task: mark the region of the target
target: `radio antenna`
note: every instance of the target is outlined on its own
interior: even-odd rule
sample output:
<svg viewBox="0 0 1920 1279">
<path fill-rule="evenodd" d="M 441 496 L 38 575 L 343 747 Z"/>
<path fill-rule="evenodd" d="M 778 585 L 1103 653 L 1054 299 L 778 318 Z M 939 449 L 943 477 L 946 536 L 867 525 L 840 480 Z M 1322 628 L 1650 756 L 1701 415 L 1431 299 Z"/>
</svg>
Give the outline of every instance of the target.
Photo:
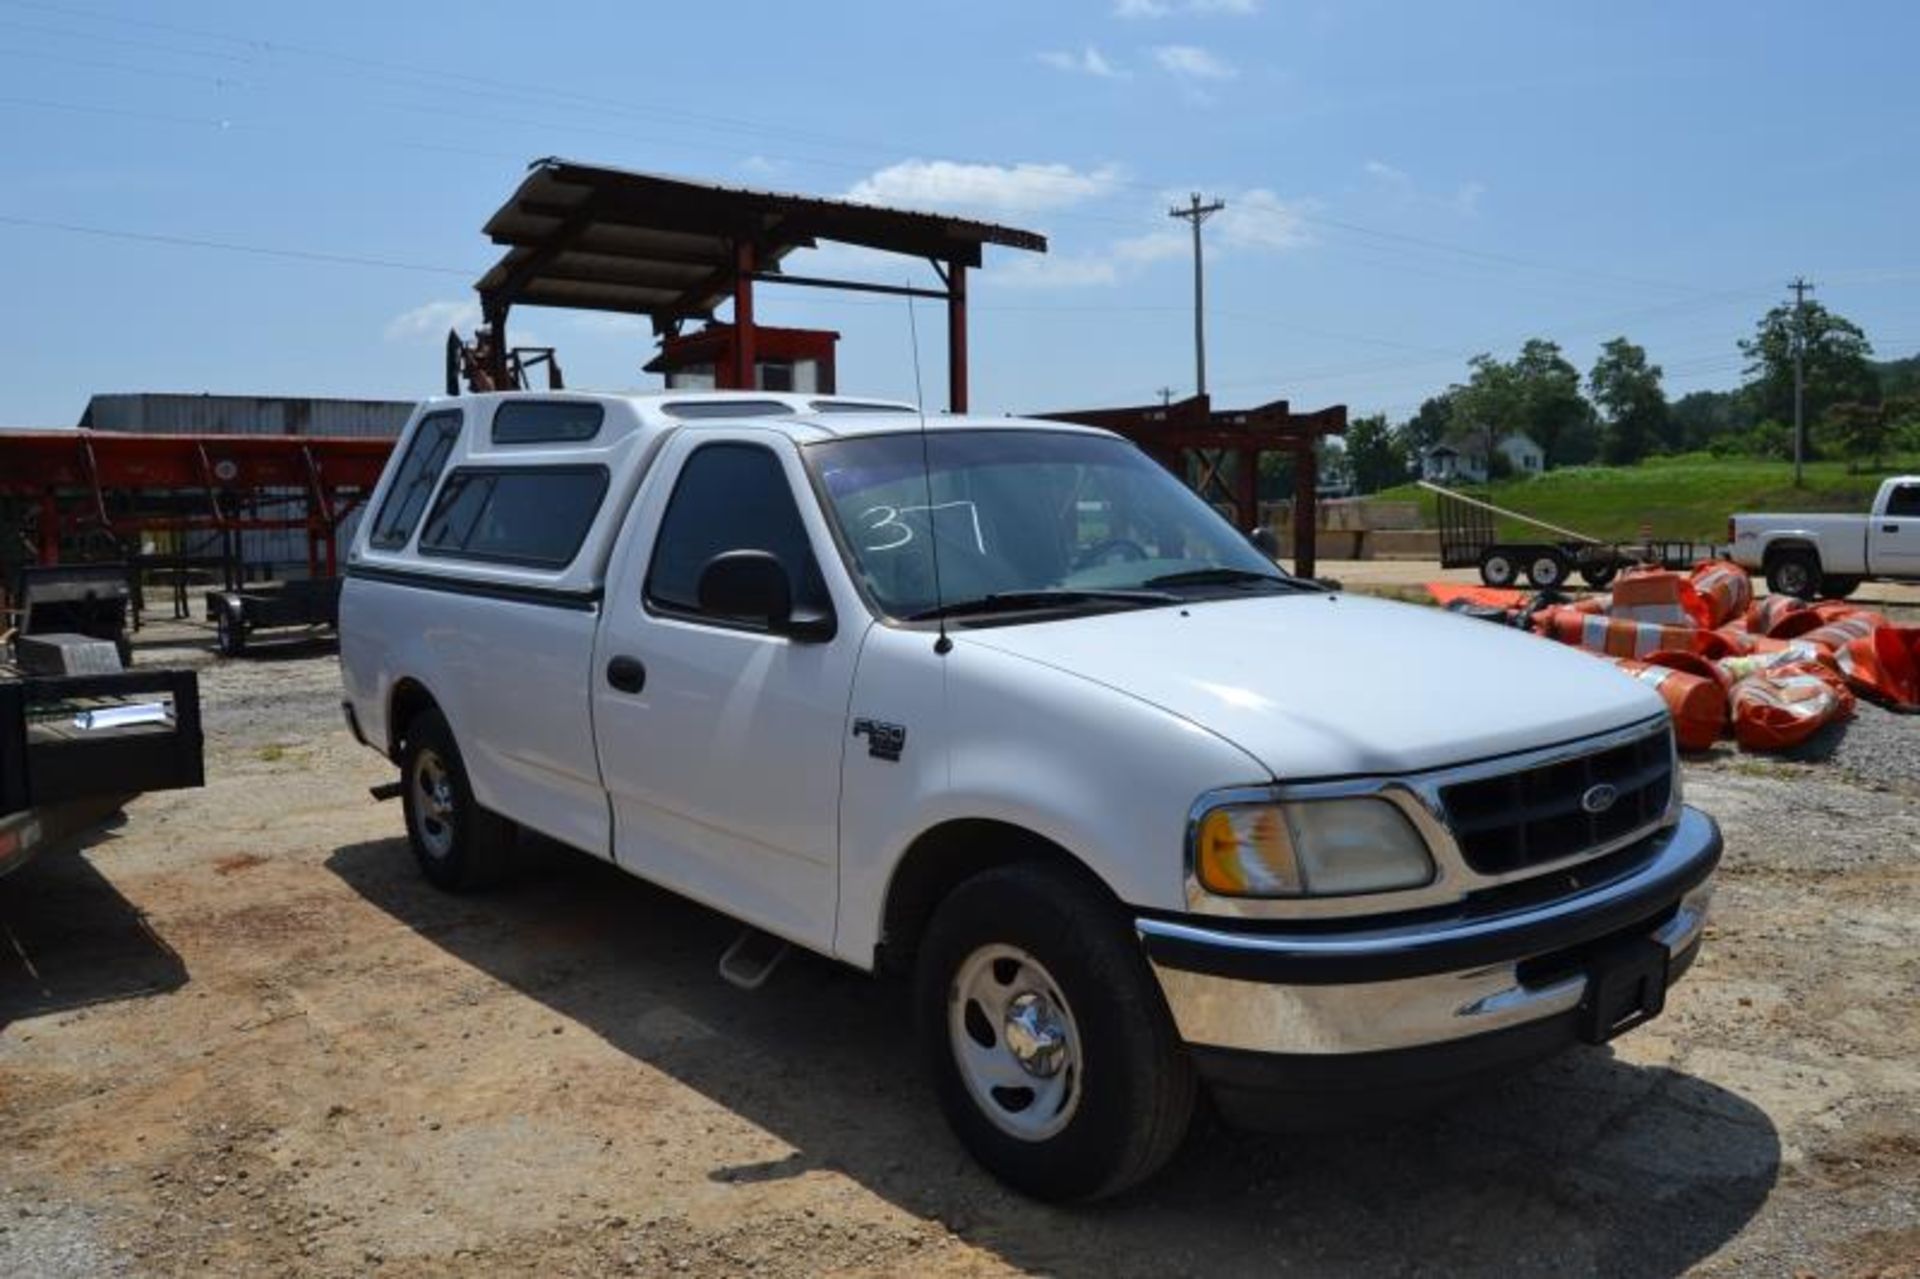
<svg viewBox="0 0 1920 1279">
<path fill-rule="evenodd" d="M 914 296 L 910 292 L 904 295 L 908 313 L 923 471 L 927 517 L 927 532 L 938 629 L 935 652 L 944 655 L 951 650 L 952 644 L 947 632 L 938 560 L 937 519 L 931 473 L 929 435 L 925 410 Z"/>
</svg>

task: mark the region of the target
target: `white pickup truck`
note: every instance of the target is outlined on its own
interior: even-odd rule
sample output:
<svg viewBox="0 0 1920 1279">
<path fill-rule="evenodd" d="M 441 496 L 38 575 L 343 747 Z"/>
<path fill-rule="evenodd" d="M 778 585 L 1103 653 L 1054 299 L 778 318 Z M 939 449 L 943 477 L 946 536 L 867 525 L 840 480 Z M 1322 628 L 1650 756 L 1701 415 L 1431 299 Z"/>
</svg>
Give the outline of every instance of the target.
<svg viewBox="0 0 1920 1279">
<path fill-rule="evenodd" d="M 1737 514 L 1730 517 L 1728 533 L 1733 559 L 1743 567 L 1764 573 L 1772 592 L 1804 598 L 1845 598 L 1868 579 L 1920 581 L 1920 476 L 1900 476 L 1882 482 L 1868 515 L 1824 514 Z"/>
<path fill-rule="evenodd" d="M 412 850 L 434 884 L 461 890 L 497 876 L 520 829 L 574 846 L 743 921 L 721 972 L 750 987 L 791 943 L 869 971 L 910 974 L 927 1067 L 958 1137 L 995 1175 L 1042 1198 L 1095 1198 L 1143 1179 L 1175 1151 L 1204 1086 L 1230 1119 L 1270 1127 L 1407 1108 L 1582 1041 L 1597 1044 L 1653 1016 L 1698 949 L 1722 839 L 1710 818 L 1683 805 L 1670 725 L 1655 694 L 1582 653 L 1433 610 L 1344 595 L 1286 575 L 1163 468 L 1111 433 L 1042 421 L 920 415 L 872 402 L 741 393 L 644 397 L 514 393 L 428 401 L 409 423 L 351 549 L 340 615 L 346 720 L 359 739 L 396 761 Z"/>
</svg>

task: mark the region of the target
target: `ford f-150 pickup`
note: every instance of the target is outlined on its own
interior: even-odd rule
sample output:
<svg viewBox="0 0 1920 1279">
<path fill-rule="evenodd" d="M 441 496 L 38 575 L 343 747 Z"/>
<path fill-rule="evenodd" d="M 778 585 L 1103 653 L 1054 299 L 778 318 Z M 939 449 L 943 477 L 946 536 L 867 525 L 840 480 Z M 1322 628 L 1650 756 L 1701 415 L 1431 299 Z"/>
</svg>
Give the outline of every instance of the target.
<svg viewBox="0 0 1920 1279">
<path fill-rule="evenodd" d="M 359 739 L 394 760 L 413 854 L 432 883 L 457 891 L 497 878 L 524 830 L 576 847 L 743 921 L 721 971 L 751 986 L 788 944 L 909 980 L 930 1078 L 958 1138 L 994 1174 L 1034 1196 L 1091 1199 L 1145 1179 L 1174 1152 L 1204 1088 L 1232 1121 L 1280 1126 L 1425 1102 L 1578 1043 L 1600 1043 L 1654 1016 L 1698 950 L 1722 840 L 1712 819 L 1683 804 L 1671 728 L 1656 694 L 1584 654 L 1432 610 L 1351 596 L 1287 575 L 1160 465 L 1111 433 L 1039 420 L 922 416 L 906 407 L 807 396 L 505 394 L 428 401 L 408 425 L 350 551 L 340 619 L 346 719 Z"/>
<path fill-rule="evenodd" d="M 1729 519 L 1729 537 L 1733 559 L 1745 568 L 1764 572 L 1771 591 L 1808 599 L 1820 597 L 1845 598 L 1868 579 L 1920 581 L 1920 475 L 1890 478 L 1880 485 L 1869 514 L 1736 514 Z"/>
</svg>

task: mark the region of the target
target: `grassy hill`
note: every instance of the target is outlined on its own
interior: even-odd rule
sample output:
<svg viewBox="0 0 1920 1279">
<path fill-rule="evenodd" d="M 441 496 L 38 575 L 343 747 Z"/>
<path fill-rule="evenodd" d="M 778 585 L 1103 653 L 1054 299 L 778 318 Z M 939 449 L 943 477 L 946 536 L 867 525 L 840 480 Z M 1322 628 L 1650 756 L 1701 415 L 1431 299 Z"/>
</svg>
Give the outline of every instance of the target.
<svg viewBox="0 0 1920 1279">
<path fill-rule="evenodd" d="M 1534 478 L 1505 480 L 1470 492 L 1495 504 L 1609 541 L 1635 538 L 1642 522 L 1651 523 L 1655 538 L 1724 542 L 1727 517 L 1737 511 L 1820 511 L 1865 512 L 1878 484 L 1890 473 L 1920 473 L 1920 457 L 1890 460 L 1886 471 L 1850 475 L 1844 462 L 1808 462 L 1805 489 L 1793 488 L 1791 463 L 1712 457 L 1704 453 L 1652 459 L 1630 468 L 1584 467 L 1558 469 Z M 1433 495 L 1410 484 L 1380 492 L 1378 498 L 1420 502 L 1427 526 L 1433 527 Z M 1502 536 L 1524 536 L 1521 526 L 1502 530 Z"/>
</svg>

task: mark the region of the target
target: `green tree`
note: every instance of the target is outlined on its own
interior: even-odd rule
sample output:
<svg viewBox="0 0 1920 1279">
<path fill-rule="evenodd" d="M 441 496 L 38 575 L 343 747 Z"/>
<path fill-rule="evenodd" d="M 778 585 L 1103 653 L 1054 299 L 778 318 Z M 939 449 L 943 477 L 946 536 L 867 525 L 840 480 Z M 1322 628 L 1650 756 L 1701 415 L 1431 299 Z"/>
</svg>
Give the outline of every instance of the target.
<svg viewBox="0 0 1920 1279">
<path fill-rule="evenodd" d="M 1669 441 L 1669 416 L 1660 367 L 1649 363 L 1644 349 L 1620 336 L 1605 343 L 1588 379 L 1593 401 L 1606 420 L 1601 443 L 1602 459 L 1611 465 L 1632 465 Z"/>
<path fill-rule="evenodd" d="M 1591 461 L 1599 451 L 1592 407 L 1581 393 L 1579 371 L 1565 358 L 1556 342 L 1531 338 L 1510 364 L 1485 353 L 1471 360 L 1469 381 L 1454 392 L 1453 423 L 1449 438 L 1466 445 L 1487 450 L 1509 434 L 1524 433 L 1541 446 L 1550 465 L 1569 465 Z"/>
<path fill-rule="evenodd" d="M 1850 401 L 1831 405 L 1821 419 L 1819 433 L 1822 442 L 1849 459 L 1849 471 L 1856 470 L 1860 462 L 1866 461 L 1876 469 L 1894 439 L 1896 420 L 1885 404 L 1873 404 Z"/>
<path fill-rule="evenodd" d="M 1384 414 L 1375 414 L 1351 421 L 1345 436 L 1345 452 L 1356 492 L 1364 494 L 1405 482 L 1408 475 L 1408 459 L 1402 435 L 1390 429 Z"/>
<path fill-rule="evenodd" d="M 1399 429 L 1404 449 L 1409 456 L 1418 457 L 1431 447 L 1450 437 L 1454 419 L 1454 390 L 1424 399 L 1417 412 Z"/>
<path fill-rule="evenodd" d="M 1681 397 L 1671 404 L 1669 412 L 1671 447 L 1679 452 L 1711 448 L 1720 438 L 1738 435 L 1752 427 L 1757 420 L 1752 408 L 1751 398 L 1739 391 L 1696 391 Z"/>
<path fill-rule="evenodd" d="M 1794 354 L 1796 331 L 1803 345 L 1805 422 L 1820 423 L 1831 406 L 1846 402 L 1873 403 L 1879 399 L 1878 379 L 1870 363 L 1871 346 L 1860 326 L 1810 301 L 1796 319 L 1796 308 L 1788 302 L 1774 307 L 1758 321 L 1754 335 L 1738 344 L 1748 363 L 1746 388 L 1760 417 L 1792 423 L 1794 407 Z"/>
</svg>

